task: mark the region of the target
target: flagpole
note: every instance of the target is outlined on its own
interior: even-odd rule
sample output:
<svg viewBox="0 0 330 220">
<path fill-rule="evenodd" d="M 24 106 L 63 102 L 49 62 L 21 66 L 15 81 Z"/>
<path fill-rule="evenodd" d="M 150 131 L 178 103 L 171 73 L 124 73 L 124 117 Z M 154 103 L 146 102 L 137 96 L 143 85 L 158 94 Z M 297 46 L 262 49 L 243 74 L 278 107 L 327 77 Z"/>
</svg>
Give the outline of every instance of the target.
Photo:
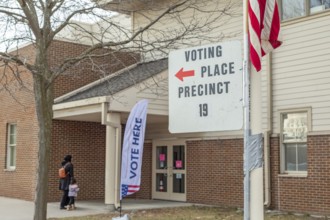
<svg viewBox="0 0 330 220">
<path fill-rule="evenodd" d="M 244 171 L 244 220 L 250 220 L 250 172 L 248 168 L 249 166 L 248 149 L 248 143 L 251 131 L 250 130 L 250 89 L 249 91 L 250 83 L 249 50 L 248 27 L 248 0 L 243 0 L 243 33 L 244 31 L 243 38 L 244 51 L 243 70 L 243 99 L 244 121 L 244 167 L 243 165 Z"/>
</svg>

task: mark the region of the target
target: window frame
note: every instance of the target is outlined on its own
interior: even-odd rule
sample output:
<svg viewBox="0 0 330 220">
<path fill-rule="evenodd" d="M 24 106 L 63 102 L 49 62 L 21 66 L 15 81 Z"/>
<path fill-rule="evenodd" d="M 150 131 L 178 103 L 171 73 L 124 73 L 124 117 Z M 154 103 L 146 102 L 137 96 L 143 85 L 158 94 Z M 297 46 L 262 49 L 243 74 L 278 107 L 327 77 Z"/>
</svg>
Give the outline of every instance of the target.
<svg viewBox="0 0 330 220">
<path fill-rule="evenodd" d="M 281 174 L 292 175 L 307 175 L 308 171 L 308 139 L 308 133 L 312 131 L 312 122 L 311 118 L 312 114 L 312 110 L 311 107 L 307 107 L 309 108 L 303 108 L 289 109 L 279 110 L 279 117 L 280 123 L 279 121 L 280 129 L 280 172 Z M 307 135 L 306 142 L 302 141 L 291 142 L 294 144 L 305 143 L 306 143 L 307 153 L 306 159 L 307 165 L 307 170 L 305 171 L 295 171 L 287 170 L 285 169 L 286 165 L 286 160 L 285 143 L 287 144 L 290 142 L 285 142 L 284 139 L 284 135 L 283 128 L 284 123 L 283 116 L 286 114 L 293 114 L 296 113 L 306 113 L 307 119 Z"/>
<path fill-rule="evenodd" d="M 312 16 L 317 15 L 324 13 L 330 12 L 330 8 L 316 12 L 312 13 L 310 11 L 310 1 L 312 0 L 304 0 L 304 5 L 306 10 L 305 11 L 304 15 L 296 17 L 294 17 L 286 19 L 283 20 L 283 12 L 282 1 L 284 0 L 278 0 L 278 7 L 280 15 L 280 18 L 281 22 L 288 22 L 304 18 Z"/>
<path fill-rule="evenodd" d="M 6 169 L 9 170 L 14 170 L 16 169 L 16 165 L 17 147 L 17 124 L 15 123 L 8 123 L 7 126 L 7 138 L 6 157 Z M 13 126 L 15 126 L 15 133 L 13 134 L 11 132 L 12 125 Z M 11 135 L 13 135 L 14 135 L 14 143 L 11 143 Z M 12 153 L 16 154 L 13 157 Z M 13 147 L 13 152 L 12 150 Z"/>
</svg>

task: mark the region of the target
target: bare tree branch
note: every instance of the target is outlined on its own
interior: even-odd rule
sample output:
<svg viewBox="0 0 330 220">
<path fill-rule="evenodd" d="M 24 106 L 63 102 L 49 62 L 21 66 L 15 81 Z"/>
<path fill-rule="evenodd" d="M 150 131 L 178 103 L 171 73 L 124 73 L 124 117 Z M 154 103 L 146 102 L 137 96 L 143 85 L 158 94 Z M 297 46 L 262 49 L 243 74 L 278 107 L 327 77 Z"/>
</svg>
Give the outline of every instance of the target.
<svg viewBox="0 0 330 220">
<path fill-rule="evenodd" d="M 33 64 L 29 64 L 26 60 L 26 59 L 23 60 L 16 55 L 12 55 L 7 53 L 0 52 L 0 61 L 4 62 L 6 64 L 10 63 L 15 64 L 19 66 L 23 66 L 25 67 L 33 73 L 35 73 L 36 72 L 35 67 Z"/>
<path fill-rule="evenodd" d="M 73 58 L 66 59 L 63 63 L 63 65 L 61 66 L 59 71 L 53 74 L 48 83 L 52 83 L 57 77 L 71 66 L 90 55 L 94 50 L 106 47 L 113 47 L 115 46 L 129 44 L 127 43 L 131 42 L 138 36 L 142 33 L 147 30 L 160 20 L 160 19 L 173 10 L 185 4 L 188 1 L 183 1 L 183 2 L 176 5 L 174 5 L 170 7 L 166 10 L 159 16 L 143 28 L 134 33 L 129 39 L 122 41 L 117 42 L 113 42 L 99 43 L 91 47 L 82 53 L 80 56 Z"/>
<path fill-rule="evenodd" d="M 40 37 L 40 33 L 39 24 L 38 15 L 35 8 L 33 1 L 29 0 L 17 0 L 21 7 L 21 8 L 25 15 L 31 29 L 36 37 Z"/>
<path fill-rule="evenodd" d="M 223 33 L 221 27 L 228 24 L 232 18 L 236 18 L 240 14 L 235 10 L 234 3 L 229 0 L 225 1 L 211 0 L 171 0 L 165 1 L 143 0 L 142 8 L 131 7 L 132 12 L 141 19 L 143 24 L 134 24 L 134 31 L 127 27 L 121 21 L 115 22 L 114 12 L 104 11 L 109 7 L 126 3 L 132 4 L 136 1 L 116 1 L 100 5 L 98 0 L 93 1 L 85 0 L 74 1 L 70 0 L 0 0 L 0 30 L 3 34 L 0 39 L 0 92 L 5 91 L 11 96 L 15 96 L 14 87 L 25 89 L 33 89 L 39 129 L 39 139 L 37 177 L 34 220 L 41 220 L 46 219 L 48 168 L 47 162 L 50 157 L 51 135 L 52 123 L 54 88 L 59 80 L 77 77 L 83 74 L 90 74 L 92 79 L 104 77 L 116 70 L 141 60 L 145 61 L 167 57 L 168 52 L 172 49 L 209 42 L 220 41 L 226 38 L 235 37 L 240 33 L 236 31 Z M 79 48 L 66 57 L 56 57 L 54 48 L 59 39 Z M 28 74 L 33 83 L 24 81 L 21 70 L 25 70 L 24 74 Z M 161 94 L 164 88 L 159 88 L 155 93 Z M 22 48 L 20 43 L 27 43 L 30 45 Z M 219 31 L 211 34 L 215 28 Z M 31 54 L 25 48 L 33 50 Z M 126 58 L 131 60 L 125 63 Z M 109 95 L 113 95 L 109 89 Z"/>
</svg>

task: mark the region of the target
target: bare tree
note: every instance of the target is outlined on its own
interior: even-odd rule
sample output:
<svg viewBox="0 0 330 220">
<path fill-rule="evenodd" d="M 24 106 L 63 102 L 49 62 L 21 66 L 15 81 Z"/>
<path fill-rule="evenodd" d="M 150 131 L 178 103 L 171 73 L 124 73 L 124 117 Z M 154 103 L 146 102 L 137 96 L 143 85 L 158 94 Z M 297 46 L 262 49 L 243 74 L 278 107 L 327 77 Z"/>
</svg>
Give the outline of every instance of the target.
<svg viewBox="0 0 330 220">
<path fill-rule="evenodd" d="M 66 0 L 1 0 L 0 7 L 0 26 L 2 34 L 0 38 L 1 50 L 0 55 L 1 66 L 0 81 L 0 90 L 7 88 L 9 71 L 11 75 L 10 81 L 15 80 L 24 87 L 24 79 L 20 77 L 20 72 L 25 71 L 32 75 L 33 83 L 32 87 L 35 99 L 35 105 L 39 129 L 38 161 L 34 216 L 35 220 L 46 220 L 47 212 L 48 172 L 49 168 L 48 163 L 50 156 L 51 143 L 53 92 L 54 81 L 69 69 L 86 60 L 90 60 L 99 70 L 101 65 L 94 62 L 94 58 L 105 56 L 118 51 L 127 51 L 139 53 L 144 60 L 151 60 L 166 57 L 169 50 L 184 46 L 200 44 L 209 42 L 220 41 L 226 37 L 232 37 L 240 33 L 227 33 L 229 36 L 220 31 L 210 34 L 214 29 L 218 29 L 236 16 L 241 16 L 237 8 L 240 2 L 233 3 L 229 1 L 191 0 L 171 0 L 166 1 L 146 0 L 106 1 L 102 0 L 82 0 L 78 1 Z M 76 42 L 89 41 L 88 47 L 77 55 L 62 60 L 55 66 L 50 64 L 48 57 L 52 43 L 59 38 L 64 38 L 70 35 L 69 39 Z M 112 9 L 128 12 L 132 11 L 144 19 L 143 24 L 132 30 L 126 28 L 119 22 L 114 22 Z M 26 56 L 17 52 L 17 48 L 23 43 L 28 43 L 34 46 L 34 53 L 33 60 L 29 60 Z M 86 23 L 76 22 L 80 20 L 91 24 L 95 28 L 90 28 Z M 120 8 L 125 4 L 127 8 Z"/>
</svg>

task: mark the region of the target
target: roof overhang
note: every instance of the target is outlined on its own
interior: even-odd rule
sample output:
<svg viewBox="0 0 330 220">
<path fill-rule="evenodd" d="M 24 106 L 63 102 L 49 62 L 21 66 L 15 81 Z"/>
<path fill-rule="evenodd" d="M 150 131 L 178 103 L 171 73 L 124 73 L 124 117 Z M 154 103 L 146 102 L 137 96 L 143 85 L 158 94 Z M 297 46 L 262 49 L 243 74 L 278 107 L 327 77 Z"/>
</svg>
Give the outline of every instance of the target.
<svg viewBox="0 0 330 220">
<path fill-rule="evenodd" d="M 53 107 L 53 118 L 56 119 L 65 120 L 80 121 L 97 122 L 101 122 L 102 120 L 102 110 L 104 103 L 109 103 L 109 98 L 105 96 L 103 97 L 97 97 L 81 100 L 64 103 L 54 104 Z"/>
<path fill-rule="evenodd" d="M 106 118 L 106 113 L 113 112 L 120 113 L 121 117 L 121 122 L 124 123 L 127 121 L 129 113 L 131 109 L 133 104 L 127 105 L 113 101 L 111 97 L 107 96 L 99 97 L 90 98 L 82 100 L 56 104 L 53 105 L 53 119 L 62 120 L 77 121 L 96 122 L 100 123 L 105 124 Z M 163 123 L 168 123 L 168 115 L 158 115 L 155 111 L 148 111 L 148 124 Z"/>
<path fill-rule="evenodd" d="M 107 114 L 112 112 L 121 114 L 121 122 L 125 123 L 132 108 L 140 100 L 146 98 L 150 100 L 148 111 L 148 124 L 153 123 L 168 123 L 167 92 L 163 91 L 167 81 L 167 59 L 163 59 L 157 61 L 132 65 L 109 76 L 86 85 L 55 99 L 53 107 L 53 118 L 59 120 L 99 122 L 105 125 Z M 156 91 L 153 90 L 153 86 L 156 86 Z M 109 92 L 111 88 L 113 92 Z"/>
<path fill-rule="evenodd" d="M 146 9 L 148 5 L 153 0 L 93 0 L 96 2 L 101 5 L 102 5 L 103 8 L 107 10 L 114 11 L 125 14 L 129 14 L 132 12 L 140 10 Z"/>
</svg>

